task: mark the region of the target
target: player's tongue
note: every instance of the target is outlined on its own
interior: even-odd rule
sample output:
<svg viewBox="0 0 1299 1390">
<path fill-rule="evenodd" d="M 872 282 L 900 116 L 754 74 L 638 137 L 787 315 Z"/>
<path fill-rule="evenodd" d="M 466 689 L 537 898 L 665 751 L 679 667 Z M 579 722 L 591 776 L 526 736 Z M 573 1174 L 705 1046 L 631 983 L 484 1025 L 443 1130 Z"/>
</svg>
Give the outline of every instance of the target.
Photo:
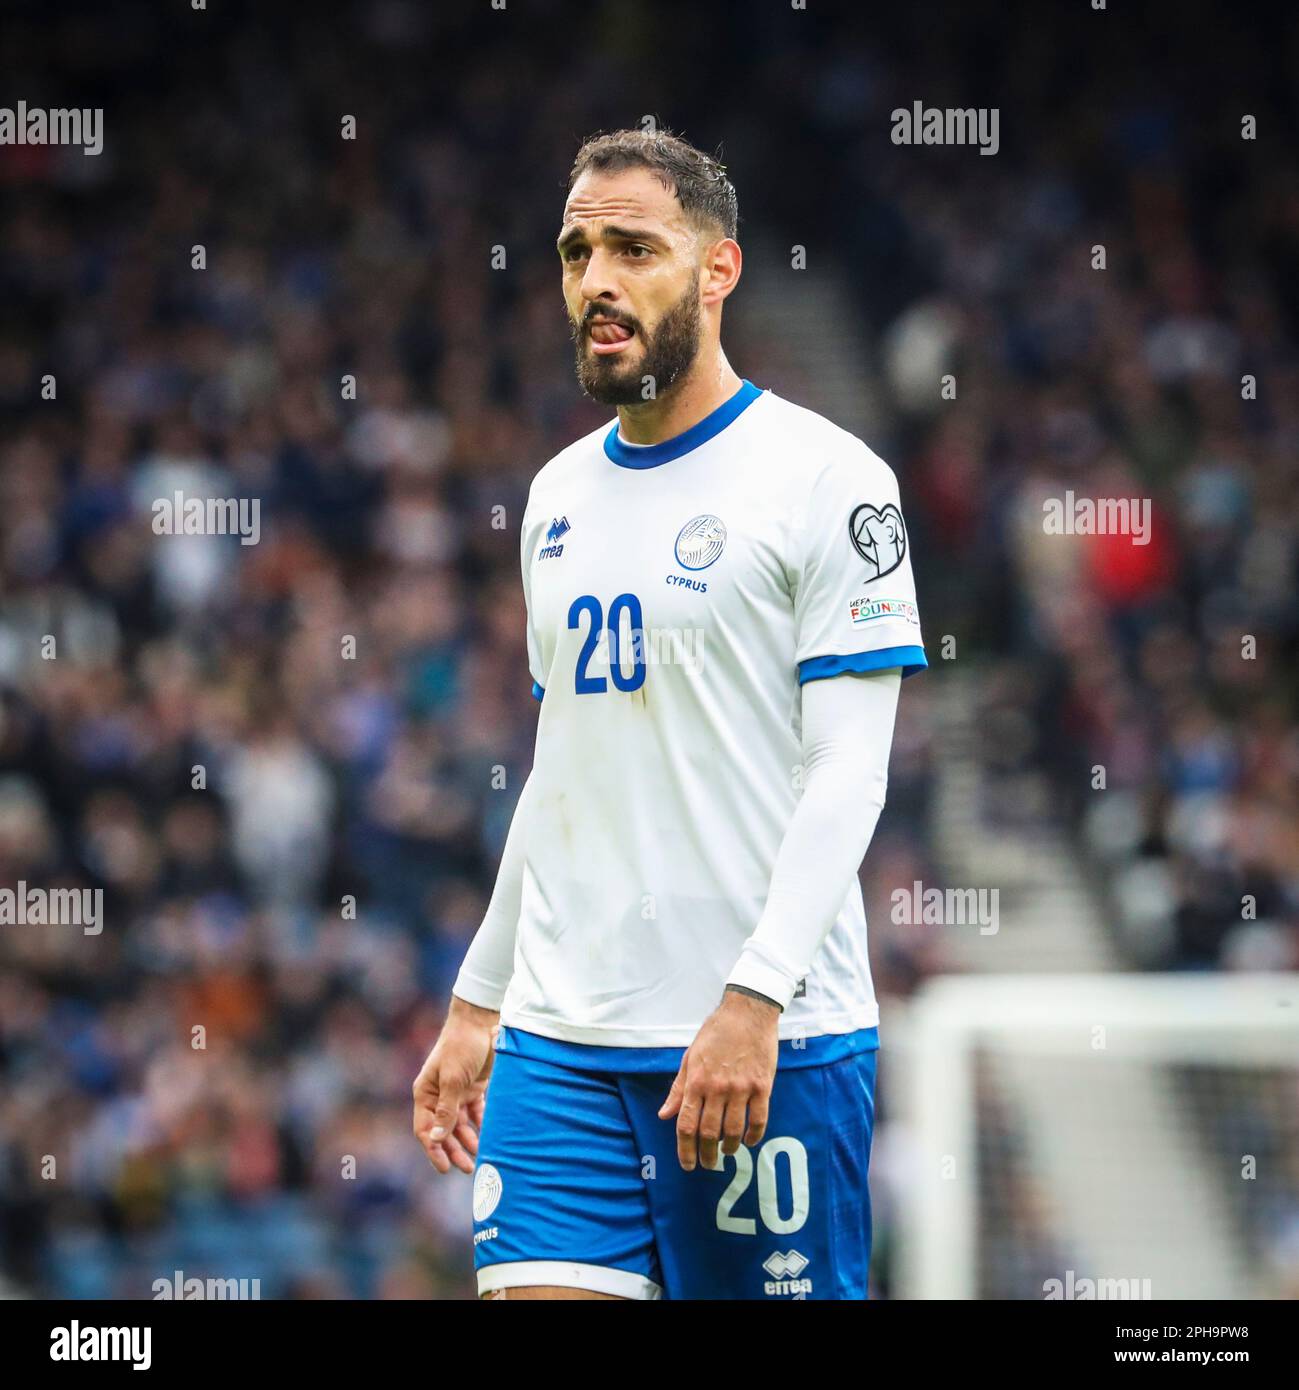
<svg viewBox="0 0 1299 1390">
<path fill-rule="evenodd" d="M 604 322 L 591 325 L 589 332 L 593 340 L 601 344 L 606 345 L 628 340 L 632 335 L 632 331 L 623 324 L 617 323 Z"/>
</svg>

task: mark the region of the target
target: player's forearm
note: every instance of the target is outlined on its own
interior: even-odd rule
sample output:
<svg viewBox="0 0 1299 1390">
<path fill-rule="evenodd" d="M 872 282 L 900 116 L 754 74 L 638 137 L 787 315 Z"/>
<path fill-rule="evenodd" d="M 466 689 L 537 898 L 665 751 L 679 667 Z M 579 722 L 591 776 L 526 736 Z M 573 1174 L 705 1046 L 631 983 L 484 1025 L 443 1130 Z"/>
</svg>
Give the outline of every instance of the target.
<svg viewBox="0 0 1299 1390">
<path fill-rule="evenodd" d="M 494 888 L 485 916 L 467 952 L 453 987 L 453 996 L 478 1007 L 498 1012 L 513 972 L 516 934 L 520 913 L 531 781 L 531 775 L 523 787 L 511 821 Z"/>
<path fill-rule="evenodd" d="M 779 849 L 765 908 L 727 981 L 755 991 L 786 1007 L 811 965 L 840 910 L 870 842 L 885 801 L 888 761 L 901 677 L 895 670 L 858 676 L 846 675 L 806 684 L 802 690 L 804 770 L 804 790 Z"/>
</svg>

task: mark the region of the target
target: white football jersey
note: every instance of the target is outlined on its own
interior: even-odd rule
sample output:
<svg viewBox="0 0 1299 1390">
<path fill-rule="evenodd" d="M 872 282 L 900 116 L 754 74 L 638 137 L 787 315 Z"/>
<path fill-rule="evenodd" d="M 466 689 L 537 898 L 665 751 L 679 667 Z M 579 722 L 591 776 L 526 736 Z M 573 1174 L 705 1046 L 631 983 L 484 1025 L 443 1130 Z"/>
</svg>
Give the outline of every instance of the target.
<svg viewBox="0 0 1299 1390">
<path fill-rule="evenodd" d="M 905 676 L 926 666 L 907 538 L 895 475 L 863 442 L 814 413 L 746 383 L 732 398 L 687 432 L 662 444 L 635 447 L 620 439 L 616 420 L 562 450 L 534 478 L 523 522 L 521 544 L 533 693 L 541 699 L 513 976 L 500 1013 L 504 1024 L 570 1042 L 638 1047 L 687 1047 L 712 1009 L 764 907 L 776 856 L 800 795 L 800 683 L 840 673 L 902 667 Z M 846 1033 L 878 1024 L 860 885 L 845 881 L 842 906 L 809 974 L 780 1020 L 780 1038 Z"/>
</svg>

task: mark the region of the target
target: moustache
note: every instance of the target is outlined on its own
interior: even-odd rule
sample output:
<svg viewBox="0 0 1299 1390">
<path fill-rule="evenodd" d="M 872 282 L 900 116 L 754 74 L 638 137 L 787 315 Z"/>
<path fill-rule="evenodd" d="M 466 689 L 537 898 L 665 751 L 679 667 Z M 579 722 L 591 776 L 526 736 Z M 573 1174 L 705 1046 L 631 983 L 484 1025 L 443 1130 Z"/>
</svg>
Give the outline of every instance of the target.
<svg viewBox="0 0 1299 1390">
<path fill-rule="evenodd" d="M 611 313 L 607 310 L 592 306 L 584 315 L 580 323 L 574 325 L 575 332 L 588 333 L 593 319 L 599 318 L 610 324 L 622 326 L 632 333 L 637 333 L 641 332 L 639 322 L 631 317 Z"/>
</svg>

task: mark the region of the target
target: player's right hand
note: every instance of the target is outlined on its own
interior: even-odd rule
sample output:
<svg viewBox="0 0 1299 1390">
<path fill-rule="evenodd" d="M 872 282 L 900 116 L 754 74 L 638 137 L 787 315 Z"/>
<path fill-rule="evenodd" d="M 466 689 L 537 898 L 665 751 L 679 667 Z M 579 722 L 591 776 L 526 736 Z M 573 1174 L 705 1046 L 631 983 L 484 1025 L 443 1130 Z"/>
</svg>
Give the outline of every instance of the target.
<svg viewBox="0 0 1299 1390">
<path fill-rule="evenodd" d="M 413 1130 L 434 1167 L 444 1174 L 453 1166 L 472 1174 L 485 1107 L 485 1095 L 494 1057 L 494 1041 L 499 1022 L 499 1014 L 470 1004 L 453 996 L 444 1027 L 413 1085 Z"/>
</svg>

